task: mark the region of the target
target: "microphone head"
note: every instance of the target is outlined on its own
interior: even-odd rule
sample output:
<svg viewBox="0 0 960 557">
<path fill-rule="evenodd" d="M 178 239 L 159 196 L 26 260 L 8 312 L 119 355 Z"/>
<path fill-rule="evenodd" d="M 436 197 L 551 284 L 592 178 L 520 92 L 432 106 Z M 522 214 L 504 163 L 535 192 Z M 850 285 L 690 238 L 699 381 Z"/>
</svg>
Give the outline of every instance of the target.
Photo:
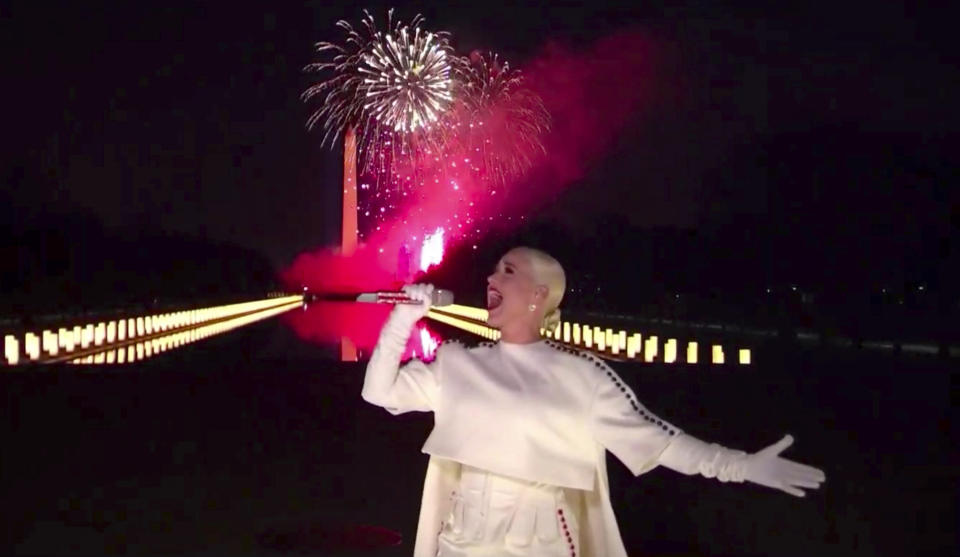
<svg viewBox="0 0 960 557">
<path fill-rule="evenodd" d="M 443 306 L 452 305 L 454 302 L 454 297 L 451 291 L 443 289 L 435 289 L 431 298 L 431 306 Z"/>
</svg>

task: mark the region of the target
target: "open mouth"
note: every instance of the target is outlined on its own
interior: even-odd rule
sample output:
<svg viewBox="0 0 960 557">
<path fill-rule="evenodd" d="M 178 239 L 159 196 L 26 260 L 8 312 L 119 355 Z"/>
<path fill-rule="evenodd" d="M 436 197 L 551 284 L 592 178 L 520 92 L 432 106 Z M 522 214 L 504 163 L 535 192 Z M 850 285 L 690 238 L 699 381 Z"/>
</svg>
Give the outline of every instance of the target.
<svg viewBox="0 0 960 557">
<path fill-rule="evenodd" d="M 491 287 L 487 291 L 487 309 L 490 310 L 496 309 L 498 307 L 502 304 L 503 298 L 502 294 L 496 289 Z"/>
</svg>

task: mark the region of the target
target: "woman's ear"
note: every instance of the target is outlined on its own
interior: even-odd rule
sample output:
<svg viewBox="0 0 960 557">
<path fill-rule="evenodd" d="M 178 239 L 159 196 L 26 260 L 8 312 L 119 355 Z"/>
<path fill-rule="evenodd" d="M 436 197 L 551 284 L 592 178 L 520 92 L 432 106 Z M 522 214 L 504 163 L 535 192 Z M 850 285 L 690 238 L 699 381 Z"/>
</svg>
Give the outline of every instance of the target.
<svg viewBox="0 0 960 557">
<path fill-rule="evenodd" d="M 544 285 L 538 285 L 535 289 L 535 296 L 540 304 L 541 303 L 545 302 L 549 294 L 549 288 Z"/>
</svg>

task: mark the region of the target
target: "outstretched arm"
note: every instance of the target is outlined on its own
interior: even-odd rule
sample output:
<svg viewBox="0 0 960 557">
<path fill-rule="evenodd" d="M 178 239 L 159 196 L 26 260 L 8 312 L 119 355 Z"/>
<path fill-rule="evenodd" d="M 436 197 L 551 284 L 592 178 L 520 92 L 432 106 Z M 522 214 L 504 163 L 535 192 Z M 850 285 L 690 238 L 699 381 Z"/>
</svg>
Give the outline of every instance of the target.
<svg viewBox="0 0 960 557">
<path fill-rule="evenodd" d="M 688 475 L 699 473 L 707 477 L 716 477 L 721 481 L 743 482 L 744 480 L 780 490 L 802 498 L 806 493 L 800 488 L 817 489 L 825 479 L 823 470 L 780 457 L 780 453 L 793 443 L 793 436 L 787 435 L 776 443 L 752 454 L 729 449 L 716 444 L 709 444 L 686 434 L 680 434 L 674 438 L 658 458 L 658 463 L 666 467 Z"/>
<path fill-rule="evenodd" d="M 372 354 L 366 370 L 362 392 L 363 399 L 372 404 L 382 407 L 395 414 L 411 411 L 429 411 L 434 409 L 439 386 L 435 371 L 436 363 L 428 365 L 419 360 L 413 360 L 401 368 L 400 364 L 403 353 L 413 327 L 429 310 L 433 285 L 406 285 L 403 290 L 412 300 L 419 300 L 421 304 L 397 304 L 392 311 L 380 334 L 378 342 Z"/>
<path fill-rule="evenodd" d="M 744 482 L 744 480 L 784 491 L 795 496 L 804 496 L 803 488 L 816 489 L 826 478 L 822 470 L 783 458 L 778 455 L 794 441 L 789 435 L 778 442 L 754 454 L 749 454 L 699 440 L 652 413 L 640 403 L 631 389 L 607 364 L 598 358 L 587 356 L 600 373 L 591 408 L 591 422 L 596 440 L 613 453 L 637 476 L 660 465 L 688 475 L 699 474 L 724 481 Z"/>
</svg>

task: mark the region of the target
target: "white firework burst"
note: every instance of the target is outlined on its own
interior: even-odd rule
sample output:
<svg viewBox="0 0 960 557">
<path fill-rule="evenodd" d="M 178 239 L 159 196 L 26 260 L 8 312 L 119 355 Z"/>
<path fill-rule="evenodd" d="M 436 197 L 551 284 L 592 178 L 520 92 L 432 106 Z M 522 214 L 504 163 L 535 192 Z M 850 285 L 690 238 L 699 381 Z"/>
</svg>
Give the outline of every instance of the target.
<svg viewBox="0 0 960 557">
<path fill-rule="evenodd" d="M 366 75 L 363 86 L 366 100 L 364 108 L 374 118 L 398 132 L 413 132 L 428 128 L 438 120 L 452 102 L 451 64 L 447 44 L 433 33 L 423 32 L 418 28 L 401 27 L 395 36 L 390 32 L 381 40 L 372 41 L 369 54 L 364 56 L 359 71 Z"/>
<path fill-rule="evenodd" d="M 320 99 L 322 104 L 307 118 L 307 128 L 321 127 L 324 133 L 322 144 L 333 144 L 340 135 L 351 129 L 357 133 L 357 159 L 364 173 L 375 174 L 377 183 L 390 180 L 396 165 L 404 164 L 438 148 L 446 139 L 443 118 L 452 101 L 452 64 L 455 60 L 448 32 L 429 33 L 419 29 L 423 19 L 419 14 L 407 25 L 394 20 L 392 8 L 388 13 L 385 31 L 379 30 L 371 14 L 365 10 L 362 22 L 366 32 L 362 33 L 344 20 L 336 24 L 347 33 L 343 44 L 318 42 L 315 49 L 327 59 L 306 65 L 304 71 L 328 74 L 326 79 L 310 86 L 301 94 L 304 101 Z"/>
</svg>

